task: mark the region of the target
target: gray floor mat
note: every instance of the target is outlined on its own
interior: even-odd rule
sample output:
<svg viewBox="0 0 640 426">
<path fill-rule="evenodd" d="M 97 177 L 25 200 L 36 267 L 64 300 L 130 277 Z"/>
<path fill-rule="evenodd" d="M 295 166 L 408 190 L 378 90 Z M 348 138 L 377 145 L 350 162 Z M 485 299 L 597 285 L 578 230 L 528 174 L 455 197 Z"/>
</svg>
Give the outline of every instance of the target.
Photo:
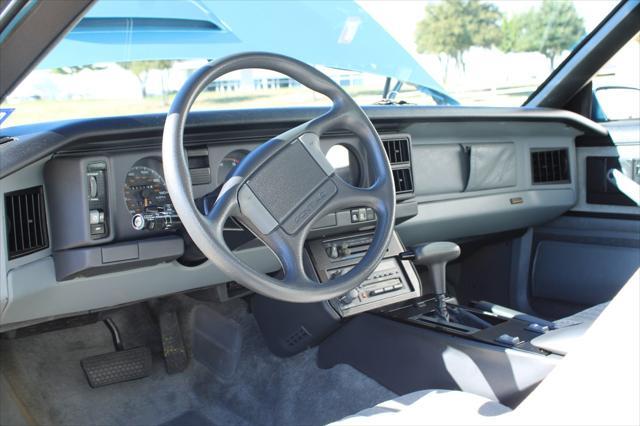
<svg viewBox="0 0 640 426">
<path fill-rule="evenodd" d="M 167 422 L 162 424 L 161 426 L 215 426 L 209 419 L 203 416 L 200 412 L 196 411 L 188 411 L 175 418 Z"/>
<path fill-rule="evenodd" d="M 268 351 L 252 316 L 247 314 L 243 301 L 215 306 L 219 312 L 239 322 L 243 332 L 242 353 L 235 376 L 230 383 L 220 384 L 206 368 L 193 361 L 184 373 L 167 376 L 162 358 L 154 357 L 153 373 L 149 378 L 93 389 L 89 387 L 80 366 L 81 358 L 112 351 L 112 341 L 106 327 L 100 323 L 0 342 L 0 368 L 37 424 L 74 425 L 152 425 L 169 422 L 173 426 L 197 416 L 217 425 L 315 425 L 333 421 L 396 395 L 350 366 L 340 365 L 328 370 L 321 370 L 315 365 L 317 350 L 310 350 L 288 359 L 277 358 Z M 188 418 L 180 420 L 183 414 Z"/>
</svg>

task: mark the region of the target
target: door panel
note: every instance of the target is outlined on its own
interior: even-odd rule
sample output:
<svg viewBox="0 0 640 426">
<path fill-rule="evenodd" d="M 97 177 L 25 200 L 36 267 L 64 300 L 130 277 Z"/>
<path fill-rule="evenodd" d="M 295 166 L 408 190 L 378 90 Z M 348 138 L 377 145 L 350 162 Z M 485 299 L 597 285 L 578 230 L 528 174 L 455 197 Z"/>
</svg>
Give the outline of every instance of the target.
<svg viewBox="0 0 640 426">
<path fill-rule="evenodd" d="M 598 218 L 568 214 L 534 230 L 531 268 L 529 287 L 530 305 L 536 313 L 549 318 L 557 318 L 574 313 L 585 308 L 610 300 L 628 280 L 640 265 L 640 222 L 636 220 Z"/>
<path fill-rule="evenodd" d="M 549 223 L 534 229 L 531 246 L 531 261 L 529 267 L 528 299 L 532 310 L 545 317 L 558 318 L 611 299 L 640 266 L 640 207 L 618 188 L 616 182 L 609 178 L 612 168 L 624 173 L 632 191 L 640 191 L 640 136 L 640 120 L 626 120 L 618 122 L 605 123 L 616 145 L 603 147 L 577 147 L 578 202 L 572 210 L 563 216 Z"/>
</svg>

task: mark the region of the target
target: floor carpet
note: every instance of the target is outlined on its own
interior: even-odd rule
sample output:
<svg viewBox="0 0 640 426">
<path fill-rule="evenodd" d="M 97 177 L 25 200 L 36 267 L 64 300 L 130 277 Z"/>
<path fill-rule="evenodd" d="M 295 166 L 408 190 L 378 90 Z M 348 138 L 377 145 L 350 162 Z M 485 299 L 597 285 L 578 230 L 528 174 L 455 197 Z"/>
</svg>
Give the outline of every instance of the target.
<svg viewBox="0 0 640 426">
<path fill-rule="evenodd" d="M 230 382 L 220 383 L 211 372 L 193 359 L 185 372 L 167 375 L 161 356 L 156 326 L 143 304 L 113 312 L 113 316 L 123 333 L 123 339 L 129 348 L 143 344 L 151 347 L 154 353 L 153 373 L 148 378 L 91 389 L 80 366 L 81 358 L 113 351 L 112 338 L 102 322 L 13 339 L 0 341 L 0 371 L 11 387 L 32 422 L 43 425 L 194 425 L 320 425 L 338 419 L 396 396 L 390 391 L 348 365 L 339 365 L 326 371 L 316 366 L 317 351 L 312 349 L 290 358 L 282 359 L 271 354 L 266 347 L 253 316 L 248 312 L 244 300 L 221 304 L 207 304 L 226 317 L 239 323 L 242 335 L 242 349 L 236 372 Z"/>
</svg>

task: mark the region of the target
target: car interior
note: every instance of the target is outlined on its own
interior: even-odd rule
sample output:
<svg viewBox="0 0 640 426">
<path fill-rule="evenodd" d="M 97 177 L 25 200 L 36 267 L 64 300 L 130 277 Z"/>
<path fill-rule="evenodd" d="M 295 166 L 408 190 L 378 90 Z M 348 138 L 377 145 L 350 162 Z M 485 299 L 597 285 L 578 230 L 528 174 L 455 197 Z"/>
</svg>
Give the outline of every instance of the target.
<svg viewBox="0 0 640 426">
<path fill-rule="evenodd" d="M 640 28 L 640 2 L 623 0 L 520 107 L 459 107 L 404 105 L 359 105 L 336 82 L 302 60 L 270 52 L 244 52 L 212 60 L 189 76 L 164 113 L 73 119 L 0 128 L 0 425 L 137 425 L 504 424 L 637 423 L 639 390 L 640 119 L 603 121 L 590 79 Z M 4 5 L 0 29 L 23 14 L 8 38 L 1 38 L 0 95 L 5 96 L 83 16 L 93 2 L 78 1 L 54 8 L 46 2 L 24 13 Z M 189 111 L 200 93 L 224 73 L 251 68 L 274 70 L 329 98 L 331 106 Z"/>
</svg>

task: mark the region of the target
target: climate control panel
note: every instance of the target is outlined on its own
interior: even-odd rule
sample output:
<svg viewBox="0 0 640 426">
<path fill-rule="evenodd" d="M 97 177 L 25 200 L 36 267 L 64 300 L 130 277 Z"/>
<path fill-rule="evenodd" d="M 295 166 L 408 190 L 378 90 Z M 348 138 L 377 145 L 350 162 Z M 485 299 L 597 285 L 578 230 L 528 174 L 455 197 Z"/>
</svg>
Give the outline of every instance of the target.
<svg viewBox="0 0 640 426">
<path fill-rule="evenodd" d="M 398 255 L 405 250 L 394 232 L 385 257 L 370 276 L 358 286 L 345 294 L 329 302 L 334 309 L 343 316 L 348 316 L 419 296 L 421 295 L 421 287 L 419 279 L 412 264 L 402 259 Z M 372 240 L 372 232 L 362 232 L 343 237 L 315 240 L 308 243 L 313 263 L 322 283 L 329 281 L 347 273 L 358 264 L 360 260 L 366 253 Z"/>
</svg>

